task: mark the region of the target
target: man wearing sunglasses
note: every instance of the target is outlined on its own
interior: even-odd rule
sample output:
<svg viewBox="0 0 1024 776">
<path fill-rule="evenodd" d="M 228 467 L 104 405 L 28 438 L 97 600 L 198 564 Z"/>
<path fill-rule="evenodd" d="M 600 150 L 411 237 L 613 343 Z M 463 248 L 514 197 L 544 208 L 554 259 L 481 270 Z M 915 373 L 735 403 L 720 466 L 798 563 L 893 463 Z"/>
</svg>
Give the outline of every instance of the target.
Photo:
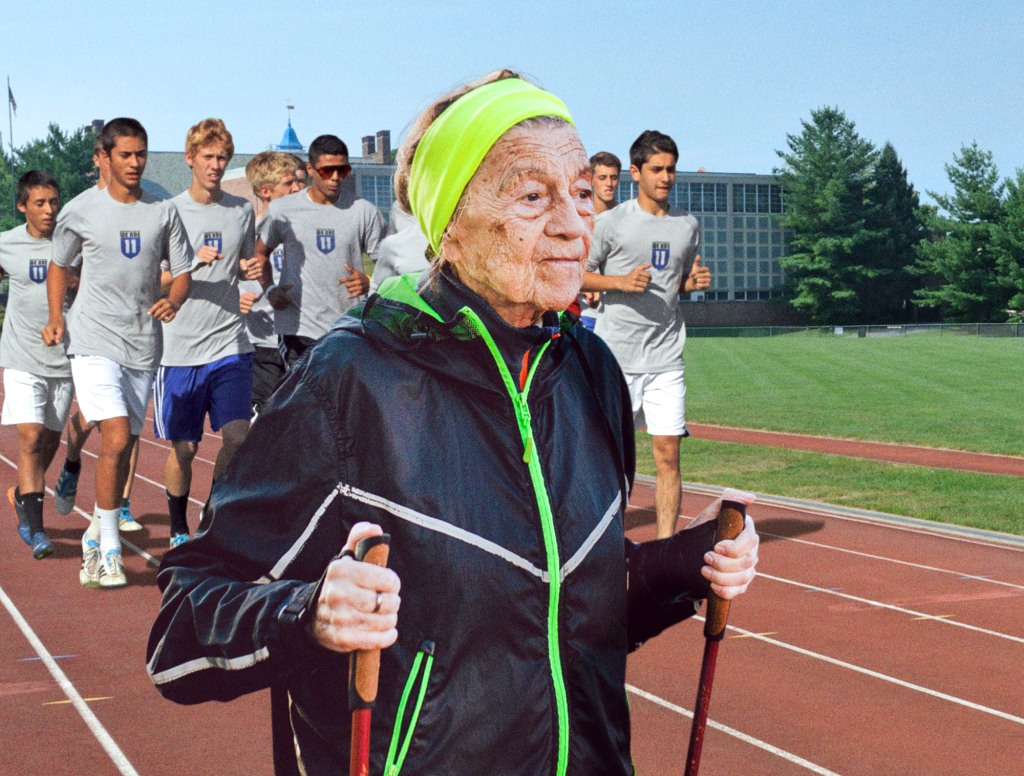
<svg viewBox="0 0 1024 776">
<path fill-rule="evenodd" d="M 259 227 L 255 253 L 263 268 L 263 284 L 267 298 L 275 310 L 275 323 L 286 367 L 294 363 L 311 344 L 327 332 L 339 316 L 363 300 L 369 287 L 369 277 L 362 272 L 364 252 L 375 260 L 379 244 L 386 231 L 386 224 L 379 210 L 371 203 L 342 190 L 343 180 L 351 172 L 346 144 L 333 135 L 320 135 L 309 146 L 307 168 L 310 188 L 272 201 Z M 284 258 L 278 284 L 272 284 L 269 256 L 279 245 L 284 245 Z"/>
</svg>

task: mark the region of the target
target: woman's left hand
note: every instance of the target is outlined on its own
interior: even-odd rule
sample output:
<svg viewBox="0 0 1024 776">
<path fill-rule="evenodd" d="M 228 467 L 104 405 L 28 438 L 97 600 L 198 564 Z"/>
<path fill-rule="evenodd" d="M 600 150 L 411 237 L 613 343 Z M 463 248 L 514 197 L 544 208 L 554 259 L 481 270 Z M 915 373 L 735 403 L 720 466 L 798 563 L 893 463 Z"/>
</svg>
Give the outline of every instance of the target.
<svg viewBox="0 0 1024 776">
<path fill-rule="evenodd" d="M 712 590 L 723 599 L 730 600 L 745 592 L 756 574 L 755 568 L 758 561 L 759 536 L 756 531 L 751 516 L 746 516 L 742 533 L 732 540 L 723 540 L 717 543 L 713 549 L 704 556 L 705 565 L 700 573 L 710 581 Z"/>
</svg>

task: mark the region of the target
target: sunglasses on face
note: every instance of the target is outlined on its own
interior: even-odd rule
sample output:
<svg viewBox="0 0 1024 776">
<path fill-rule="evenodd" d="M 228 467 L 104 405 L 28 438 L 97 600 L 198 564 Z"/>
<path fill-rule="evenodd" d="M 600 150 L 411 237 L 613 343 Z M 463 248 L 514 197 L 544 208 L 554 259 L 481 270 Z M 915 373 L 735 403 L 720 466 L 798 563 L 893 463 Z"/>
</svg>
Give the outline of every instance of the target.
<svg viewBox="0 0 1024 776">
<path fill-rule="evenodd" d="M 329 179 L 337 175 L 340 179 L 344 179 L 352 170 L 351 165 L 346 164 L 342 165 L 325 165 L 320 167 L 314 168 L 318 175 L 324 179 Z"/>
</svg>

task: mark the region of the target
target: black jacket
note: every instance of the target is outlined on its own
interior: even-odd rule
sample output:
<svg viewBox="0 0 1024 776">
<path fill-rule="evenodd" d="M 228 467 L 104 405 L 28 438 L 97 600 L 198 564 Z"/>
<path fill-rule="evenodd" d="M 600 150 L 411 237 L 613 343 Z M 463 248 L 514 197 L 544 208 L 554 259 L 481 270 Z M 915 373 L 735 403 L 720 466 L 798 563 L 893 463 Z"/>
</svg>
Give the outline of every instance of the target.
<svg viewBox="0 0 1024 776">
<path fill-rule="evenodd" d="M 321 575 L 356 521 L 378 522 L 392 536 L 390 565 L 403 581 L 397 643 L 383 652 L 371 744 L 371 773 L 446 774 L 632 774 L 624 678 L 627 647 L 651 633 L 627 636 L 626 548 L 622 518 L 634 465 L 631 411 L 620 372 L 605 345 L 567 315 L 544 317 L 545 327 L 510 328 L 477 295 L 443 275 L 437 289 L 414 290 L 410 278 L 396 279 L 369 300 L 360 317 L 346 316 L 289 373 L 218 482 L 197 538 L 166 555 L 157 579 L 165 596 L 148 645 L 148 670 L 161 693 L 180 703 L 230 699 L 278 681 L 288 685 L 296 746 L 306 774 L 346 774 L 351 720 L 347 705 L 347 658 L 316 646 L 306 634 L 306 618 Z M 694 547 L 698 557 L 710 544 L 704 531 Z M 697 581 L 687 601 L 704 594 Z"/>
</svg>

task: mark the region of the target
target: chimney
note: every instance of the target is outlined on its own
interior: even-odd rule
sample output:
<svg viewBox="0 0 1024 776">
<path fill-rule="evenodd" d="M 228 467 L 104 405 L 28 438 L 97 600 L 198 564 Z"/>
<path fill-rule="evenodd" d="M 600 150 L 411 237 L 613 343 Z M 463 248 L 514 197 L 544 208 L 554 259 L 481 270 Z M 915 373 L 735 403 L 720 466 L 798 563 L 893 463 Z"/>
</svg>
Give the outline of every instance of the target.
<svg viewBox="0 0 1024 776">
<path fill-rule="evenodd" d="M 365 158 L 373 157 L 375 154 L 375 139 L 373 135 L 362 136 L 362 156 Z"/>
<path fill-rule="evenodd" d="M 379 164 L 389 164 L 391 160 L 390 130 L 382 130 L 377 132 L 376 138 L 377 150 L 375 157 L 375 161 Z"/>
</svg>

